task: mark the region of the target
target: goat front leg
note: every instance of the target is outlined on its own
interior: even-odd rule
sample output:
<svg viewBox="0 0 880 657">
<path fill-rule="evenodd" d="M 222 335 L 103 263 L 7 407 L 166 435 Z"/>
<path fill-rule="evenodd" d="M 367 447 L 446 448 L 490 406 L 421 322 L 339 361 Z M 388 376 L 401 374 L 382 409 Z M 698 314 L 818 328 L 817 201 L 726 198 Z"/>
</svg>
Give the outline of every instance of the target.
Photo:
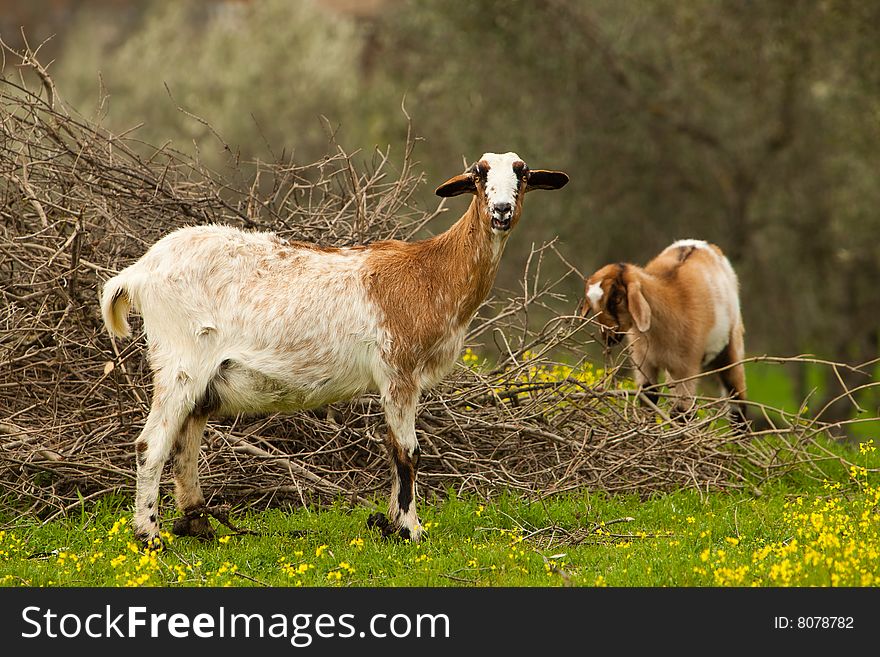
<svg viewBox="0 0 880 657">
<path fill-rule="evenodd" d="M 670 376 L 677 380 L 673 387 L 676 398 L 672 413 L 673 418 L 680 422 L 686 423 L 695 419 L 696 415 L 696 403 L 697 381 L 698 371 L 685 371 L 674 374 L 670 372 Z"/>
<path fill-rule="evenodd" d="M 644 363 L 635 367 L 634 377 L 638 389 L 644 397 L 656 406 L 659 402 L 659 396 L 656 390 L 645 390 L 645 388 L 652 388 L 658 384 L 659 368 L 655 366 Z M 641 404 L 645 405 L 643 399 Z"/>
<path fill-rule="evenodd" d="M 393 388 L 388 394 L 382 396 L 387 425 L 387 433 L 385 443 L 390 462 L 392 483 L 388 517 L 380 513 L 371 515 L 368 524 L 379 528 L 386 537 L 398 533 L 402 538 L 417 541 L 421 538 L 422 529 L 416 510 L 416 492 L 415 481 L 419 463 L 420 451 L 415 432 L 415 415 L 417 403 L 417 394 L 403 393 Z"/>
</svg>

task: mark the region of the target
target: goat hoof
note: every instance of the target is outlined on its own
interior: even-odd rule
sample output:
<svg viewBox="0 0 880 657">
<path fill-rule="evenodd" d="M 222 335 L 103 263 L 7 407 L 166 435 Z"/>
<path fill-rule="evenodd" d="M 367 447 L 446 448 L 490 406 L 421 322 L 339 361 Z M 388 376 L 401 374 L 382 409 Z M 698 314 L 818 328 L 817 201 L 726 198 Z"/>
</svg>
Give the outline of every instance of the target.
<svg viewBox="0 0 880 657">
<path fill-rule="evenodd" d="M 385 514 L 380 512 L 376 512 L 368 516 L 367 525 L 370 529 L 375 528 L 379 529 L 383 538 L 393 538 L 403 536 Z M 407 533 L 406 537 L 408 537 L 408 529 Z"/>
<path fill-rule="evenodd" d="M 166 546 L 164 540 L 158 535 L 151 537 L 144 534 L 136 534 L 135 537 L 139 542 L 144 550 L 163 550 Z"/>
<path fill-rule="evenodd" d="M 367 527 L 371 529 L 375 528 L 379 529 L 383 537 L 387 537 L 394 533 L 394 529 L 385 514 L 380 512 L 375 512 L 368 517 L 367 522 Z"/>
<path fill-rule="evenodd" d="M 210 524 L 208 517 L 204 515 L 186 515 L 174 520 L 172 531 L 176 536 L 191 536 L 206 540 L 214 539 L 215 533 Z"/>
<path fill-rule="evenodd" d="M 388 539 L 395 539 L 419 541 L 419 536 L 413 537 L 409 528 L 405 527 L 398 528 L 392 523 L 389 520 L 385 514 L 380 512 L 377 512 L 370 515 L 367 520 L 367 525 L 370 529 L 375 528 L 379 529 L 383 538 Z"/>
<path fill-rule="evenodd" d="M 751 424 L 745 417 L 733 417 L 729 419 L 729 424 L 732 432 L 739 435 L 743 436 L 751 433 L 752 429 Z"/>
<path fill-rule="evenodd" d="M 403 539 L 415 543 L 420 542 L 424 540 L 427 534 L 419 528 L 414 532 L 406 527 L 401 527 L 398 532 L 398 536 Z"/>
</svg>

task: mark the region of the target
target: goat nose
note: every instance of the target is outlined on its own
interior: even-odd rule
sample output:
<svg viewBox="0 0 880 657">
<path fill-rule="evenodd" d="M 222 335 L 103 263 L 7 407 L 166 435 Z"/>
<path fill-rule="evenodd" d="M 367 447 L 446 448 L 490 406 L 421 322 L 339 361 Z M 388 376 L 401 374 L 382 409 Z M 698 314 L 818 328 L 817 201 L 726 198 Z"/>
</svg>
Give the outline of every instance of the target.
<svg viewBox="0 0 880 657">
<path fill-rule="evenodd" d="M 508 214 L 512 211 L 512 207 L 510 203 L 504 202 L 506 203 L 496 203 L 493 209 L 495 213 L 502 215 Z"/>
</svg>

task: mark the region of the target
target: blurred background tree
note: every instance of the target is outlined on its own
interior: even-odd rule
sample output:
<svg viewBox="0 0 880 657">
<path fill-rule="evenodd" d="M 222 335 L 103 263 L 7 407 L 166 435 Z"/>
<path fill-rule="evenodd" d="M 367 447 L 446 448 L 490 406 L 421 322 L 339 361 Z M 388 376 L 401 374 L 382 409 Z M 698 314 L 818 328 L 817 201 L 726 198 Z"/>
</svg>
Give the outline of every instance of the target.
<svg viewBox="0 0 880 657">
<path fill-rule="evenodd" d="M 313 0 L 203 0 L 130 3 L 119 0 L 0 2 L 0 34 L 11 46 L 19 42 L 21 25 L 32 44 L 55 33 L 43 50 L 57 59 L 51 69 L 64 97 L 85 116 L 96 115 L 116 132 L 143 123 L 137 134 L 146 141 L 198 152 L 205 163 L 221 168 L 226 157 L 273 159 L 285 153 L 306 162 L 324 154 L 329 130 L 348 148 L 363 148 L 366 159 L 375 147 L 403 145 L 406 128 L 402 99 L 423 141 L 418 152 L 429 182 L 422 192 L 423 204 L 434 205 L 433 187 L 485 151 L 515 150 L 533 166 L 565 169 L 573 180 L 564 193 L 533 200 L 503 262 L 498 285 L 515 288 L 531 245 L 560 236 L 559 249 L 586 275 L 608 261 L 645 262 L 676 238 L 693 237 L 715 241 L 729 254 L 740 276 L 749 353 L 813 353 L 832 360 L 861 362 L 877 356 L 880 261 L 880 4 L 846 0 L 659 0 L 644 2 L 609 0 Z M 798 399 L 814 384 L 800 367 L 795 374 Z M 177 110 L 179 106 L 207 121 L 231 148 L 227 151 L 206 124 Z M 583 293 L 572 276 L 568 290 L 574 299 Z M 441 217 L 429 230 L 437 233 L 449 224 Z M 831 411 L 849 413 L 845 403 Z"/>
</svg>

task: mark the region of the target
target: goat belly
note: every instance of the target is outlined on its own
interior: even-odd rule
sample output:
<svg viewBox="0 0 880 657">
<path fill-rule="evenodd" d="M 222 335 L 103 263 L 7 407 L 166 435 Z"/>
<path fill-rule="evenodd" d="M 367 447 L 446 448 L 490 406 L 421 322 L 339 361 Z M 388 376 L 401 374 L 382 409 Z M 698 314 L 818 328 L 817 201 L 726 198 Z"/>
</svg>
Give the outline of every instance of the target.
<svg viewBox="0 0 880 657">
<path fill-rule="evenodd" d="M 706 350 L 702 362 L 704 367 L 710 364 L 729 344 L 730 326 L 730 322 L 716 321 L 707 337 Z"/>
<path fill-rule="evenodd" d="M 439 383 L 447 376 L 454 366 L 463 346 L 467 325 L 463 325 L 450 332 L 450 334 L 438 339 L 434 348 L 430 350 L 419 371 L 419 383 L 422 389 L 430 389 Z"/>
<path fill-rule="evenodd" d="M 706 337 L 705 351 L 702 365 L 705 366 L 712 362 L 729 344 L 731 332 L 739 314 L 736 278 L 721 266 L 716 266 L 707 273 L 708 292 L 713 313 L 713 320 L 712 325 Z"/>
<path fill-rule="evenodd" d="M 204 398 L 208 404 L 202 403 L 204 412 L 216 415 L 230 415 L 241 412 L 256 413 L 310 409 L 320 407 L 327 404 L 360 396 L 368 390 L 363 380 L 351 377 L 343 378 L 327 376 L 323 378 L 305 377 L 299 379 L 294 376 L 281 378 L 272 373 L 261 372 L 234 360 L 227 359 L 206 387 Z"/>
</svg>

